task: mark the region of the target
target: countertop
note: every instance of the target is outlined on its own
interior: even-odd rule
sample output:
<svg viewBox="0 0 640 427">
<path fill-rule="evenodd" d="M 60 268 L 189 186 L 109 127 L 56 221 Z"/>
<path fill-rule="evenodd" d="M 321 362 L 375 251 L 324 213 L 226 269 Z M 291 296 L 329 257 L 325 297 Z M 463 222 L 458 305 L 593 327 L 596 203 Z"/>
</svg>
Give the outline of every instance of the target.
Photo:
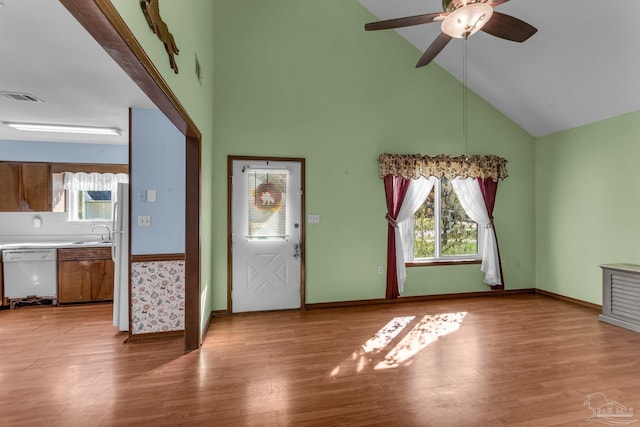
<svg viewBox="0 0 640 427">
<path fill-rule="evenodd" d="M 11 249 L 47 249 L 70 248 L 95 247 L 109 247 L 113 245 L 113 242 L 100 240 L 98 241 L 73 241 L 51 242 L 31 242 L 9 243 L 0 243 L 0 250 Z"/>
</svg>

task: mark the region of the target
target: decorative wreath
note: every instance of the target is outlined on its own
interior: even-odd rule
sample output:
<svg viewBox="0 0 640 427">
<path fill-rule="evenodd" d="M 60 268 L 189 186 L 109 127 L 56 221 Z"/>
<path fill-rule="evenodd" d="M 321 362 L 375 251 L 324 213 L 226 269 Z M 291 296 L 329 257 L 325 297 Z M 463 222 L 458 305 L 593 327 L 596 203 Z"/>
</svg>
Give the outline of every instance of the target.
<svg viewBox="0 0 640 427">
<path fill-rule="evenodd" d="M 282 198 L 282 191 L 275 187 L 275 185 L 271 183 L 263 183 L 258 185 L 253 194 L 254 205 L 258 211 L 263 211 L 274 212 L 280 209 Z"/>
</svg>

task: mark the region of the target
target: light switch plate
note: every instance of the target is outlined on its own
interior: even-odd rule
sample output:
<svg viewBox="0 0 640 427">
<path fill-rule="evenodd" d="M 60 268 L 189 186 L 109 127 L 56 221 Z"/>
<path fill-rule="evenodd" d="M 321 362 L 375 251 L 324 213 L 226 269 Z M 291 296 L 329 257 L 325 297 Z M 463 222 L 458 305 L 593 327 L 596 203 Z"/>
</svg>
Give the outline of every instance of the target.
<svg viewBox="0 0 640 427">
<path fill-rule="evenodd" d="M 308 223 L 320 223 L 320 215 L 314 214 L 310 215 L 308 215 Z"/>
<path fill-rule="evenodd" d="M 147 192 L 146 196 L 147 202 L 156 202 L 156 190 L 149 189 Z"/>
</svg>

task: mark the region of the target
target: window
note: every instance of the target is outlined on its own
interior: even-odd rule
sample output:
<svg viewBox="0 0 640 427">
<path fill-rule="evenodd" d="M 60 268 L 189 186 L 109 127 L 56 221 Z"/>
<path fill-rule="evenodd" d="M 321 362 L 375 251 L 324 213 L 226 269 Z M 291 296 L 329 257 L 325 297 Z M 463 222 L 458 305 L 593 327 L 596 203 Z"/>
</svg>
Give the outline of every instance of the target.
<svg viewBox="0 0 640 427">
<path fill-rule="evenodd" d="M 451 184 L 447 178 L 443 177 L 437 181 L 427 199 L 414 215 L 413 240 L 413 248 L 414 262 L 426 262 L 444 260 L 479 259 L 481 256 L 478 243 L 480 237 L 477 224 L 468 217 L 460 203 Z"/>
<path fill-rule="evenodd" d="M 103 221 L 112 219 L 112 191 L 95 191 L 67 190 L 67 203 L 70 221 Z"/>
<path fill-rule="evenodd" d="M 248 174 L 248 238 L 252 239 L 281 240 L 287 238 L 287 186 L 288 170 L 250 170 Z"/>
<path fill-rule="evenodd" d="M 119 182 L 128 183 L 128 174 L 69 172 L 59 173 L 52 173 L 52 212 L 67 212 L 69 222 L 90 221 L 108 221 L 112 219 L 114 202 L 116 202 L 116 189 Z"/>
</svg>

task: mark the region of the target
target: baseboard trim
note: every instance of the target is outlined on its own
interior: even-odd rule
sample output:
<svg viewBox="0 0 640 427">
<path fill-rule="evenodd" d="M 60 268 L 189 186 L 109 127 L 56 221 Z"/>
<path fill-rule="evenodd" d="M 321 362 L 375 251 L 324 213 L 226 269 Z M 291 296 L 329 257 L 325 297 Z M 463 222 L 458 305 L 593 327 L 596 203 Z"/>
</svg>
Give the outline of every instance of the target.
<svg viewBox="0 0 640 427">
<path fill-rule="evenodd" d="M 440 294 L 417 296 L 401 297 L 395 300 L 379 299 L 359 300 L 304 304 L 305 309 L 309 310 L 320 309 L 339 308 L 360 306 L 373 305 L 390 304 L 424 302 L 449 299 L 458 299 L 484 297 L 501 297 L 528 294 L 535 294 L 536 290 L 532 288 L 526 289 L 489 291 L 448 294 Z"/>
<path fill-rule="evenodd" d="M 211 314 L 210 318 L 215 318 L 231 316 L 228 310 L 215 310 L 211 312 Z"/>
<path fill-rule="evenodd" d="M 569 297 L 539 289 L 529 288 L 524 289 L 506 290 L 499 290 L 476 292 L 425 295 L 417 296 L 401 297 L 395 300 L 379 299 L 355 300 L 305 304 L 304 309 L 309 310 L 339 308 L 375 305 L 424 302 L 450 299 L 456 299 L 486 297 L 504 297 L 517 295 L 534 294 L 538 294 L 552 298 L 579 305 L 596 310 L 602 311 L 602 306 L 600 305 Z M 233 315 L 227 310 L 216 310 L 211 312 L 207 326 L 207 330 L 212 318 L 227 317 Z"/>
<path fill-rule="evenodd" d="M 596 310 L 602 311 L 602 306 L 600 305 L 581 300 L 554 293 L 552 292 L 540 289 L 535 289 L 535 293 L 556 299 L 575 304 L 579 305 Z"/>
<path fill-rule="evenodd" d="M 134 342 L 139 342 L 149 340 L 163 339 L 167 338 L 184 337 L 184 330 L 179 330 L 177 331 L 171 331 L 151 333 L 136 334 L 130 335 L 125 342 L 131 343 Z"/>
</svg>

